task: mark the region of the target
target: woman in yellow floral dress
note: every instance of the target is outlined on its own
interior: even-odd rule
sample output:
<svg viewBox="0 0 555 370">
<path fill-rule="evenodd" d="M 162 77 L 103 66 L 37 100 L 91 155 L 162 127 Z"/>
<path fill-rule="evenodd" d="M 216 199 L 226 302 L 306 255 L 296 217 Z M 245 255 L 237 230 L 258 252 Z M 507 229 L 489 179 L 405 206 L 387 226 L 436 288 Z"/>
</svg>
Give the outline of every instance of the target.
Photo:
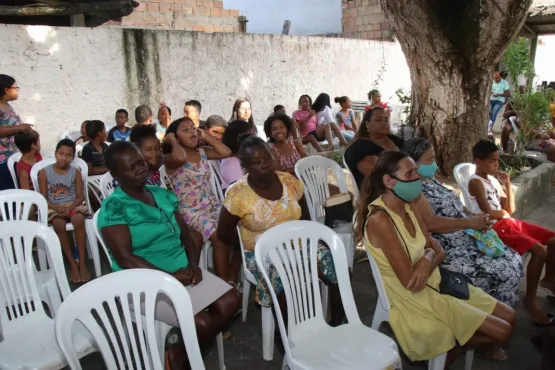
<svg viewBox="0 0 555 370">
<path fill-rule="evenodd" d="M 254 248 L 259 237 L 266 231 L 275 226 L 285 222 L 303 219 L 309 220 L 308 208 L 303 194 L 304 188 L 301 182 L 292 175 L 282 172 L 276 172 L 274 159 L 267 143 L 255 136 L 245 136 L 241 143 L 238 156 L 247 174 L 228 188 L 221 212 L 217 231 L 220 238 L 226 242 L 232 244 L 238 243 L 237 234 L 233 231 L 238 225 L 245 252 L 246 267 L 251 271 L 257 280 L 256 302 L 267 308 L 271 306 L 271 297 L 267 287 L 256 266 L 254 254 Z M 325 245 L 319 245 L 317 254 L 320 280 L 330 286 L 330 300 L 332 311 L 331 325 L 340 324 L 343 317 L 343 311 L 339 294 L 336 275 L 331 253 Z M 277 274 L 274 269 L 269 275 L 277 295 L 283 296 L 283 287 Z"/>
</svg>

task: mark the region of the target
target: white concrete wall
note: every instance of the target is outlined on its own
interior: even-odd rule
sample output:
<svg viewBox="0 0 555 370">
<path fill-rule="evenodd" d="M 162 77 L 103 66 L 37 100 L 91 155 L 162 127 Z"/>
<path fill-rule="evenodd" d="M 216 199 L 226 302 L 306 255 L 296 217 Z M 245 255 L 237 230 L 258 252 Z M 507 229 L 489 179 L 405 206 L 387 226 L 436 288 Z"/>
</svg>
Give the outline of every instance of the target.
<svg viewBox="0 0 555 370">
<path fill-rule="evenodd" d="M 202 118 L 217 114 L 229 119 L 234 99 L 248 95 L 253 105 L 255 122 L 260 126 L 276 104 L 284 104 L 290 114 L 296 108 L 299 96 L 306 93 L 315 98 L 320 92 L 327 92 L 331 96 L 348 95 L 354 100 L 365 100 L 379 71 L 383 54 L 388 66 L 380 86 L 385 101 L 398 87 L 410 88 L 409 72 L 399 44 L 334 38 L 212 33 L 112 28 L 58 28 L 39 26 L 0 25 L 0 73 L 12 75 L 21 87 L 20 99 L 12 104 L 25 122 L 34 123 L 42 136 L 43 147 L 48 150 L 54 147 L 63 131 L 75 129 L 85 119 L 100 119 L 109 124 L 113 124 L 115 111 L 120 108 L 128 109 L 132 123 L 134 108 L 140 104 L 149 104 L 156 112 L 159 101 L 165 101 L 172 110 L 174 118 L 181 117 L 185 100 L 198 99 L 203 103 Z"/>
<path fill-rule="evenodd" d="M 550 35 L 546 36 L 540 36 L 539 39 L 536 55 L 535 65 L 535 69 L 537 76 L 536 81 L 539 85 L 544 81 L 550 82 L 555 81 L 555 69 L 553 66 L 555 59 L 555 35 Z"/>
<path fill-rule="evenodd" d="M 281 34 L 284 21 L 288 20 L 292 21 L 289 35 L 309 35 L 314 34 L 337 33 L 342 32 L 342 28 L 341 19 L 342 15 L 341 8 L 341 0 L 224 0 L 224 7 L 230 9 L 238 9 L 241 15 L 246 16 L 248 20 L 247 29 L 249 33 Z"/>
</svg>

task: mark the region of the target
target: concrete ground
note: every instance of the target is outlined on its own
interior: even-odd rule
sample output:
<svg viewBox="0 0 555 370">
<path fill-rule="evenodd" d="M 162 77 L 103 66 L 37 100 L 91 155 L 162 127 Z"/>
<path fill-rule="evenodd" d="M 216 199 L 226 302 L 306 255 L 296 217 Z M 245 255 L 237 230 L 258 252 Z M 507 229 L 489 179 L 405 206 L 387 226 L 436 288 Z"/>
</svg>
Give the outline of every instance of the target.
<svg viewBox="0 0 555 370">
<path fill-rule="evenodd" d="M 229 328 L 232 336 L 224 342 L 225 352 L 225 362 L 227 370 L 242 370 L 246 369 L 267 370 L 276 370 L 281 369 L 282 357 L 279 352 L 275 349 L 273 362 L 265 362 L 262 357 L 261 317 L 260 310 L 251 302 L 248 309 L 247 321 L 243 323 L 239 319 Z M 541 329 L 534 326 L 530 321 L 522 306 L 517 304 L 518 321 L 512 337 L 505 347 L 510 360 L 503 362 L 493 361 L 476 352 L 472 370 L 540 370 L 541 359 L 539 353 L 530 341 L 531 337 L 539 333 Z M 377 299 L 377 292 L 368 263 L 355 264 L 352 285 L 359 314 L 363 322 L 370 327 Z M 540 207 L 527 217 L 526 221 L 531 221 L 555 230 L 555 193 Z M 82 360 L 83 368 L 87 370 L 96 370 L 105 369 L 101 356 L 97 354 L 93 354 Z M 215 346 L 205 351 L 204 360 L 207 369 L 218 369 L 217 353 Z M 546 293 L 544 289 L 539 292 L 543 308 L 548 312 L 555 314 L 555 300 L 551 298 L 545 298 Z M 404 361 L 403 370 L 426 369 L 426 367 Z M 462 357 L 450 369 L 455 370 L 464 370 L 464 358 Z M 387 335 L 392 335 L 386 326 L 383 330 Z"/>
</svg>

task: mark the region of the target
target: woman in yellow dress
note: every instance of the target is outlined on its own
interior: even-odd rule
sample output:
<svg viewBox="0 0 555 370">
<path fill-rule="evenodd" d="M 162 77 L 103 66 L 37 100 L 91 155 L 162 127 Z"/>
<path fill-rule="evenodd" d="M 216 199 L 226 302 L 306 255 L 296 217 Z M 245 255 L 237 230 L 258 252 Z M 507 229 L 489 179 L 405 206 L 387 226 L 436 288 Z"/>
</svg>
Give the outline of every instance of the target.
<svg viewBox="0 0 555 370">
<path fill-rule="evenodd" d="M 361 195 L 361 207 L 357 224 L 356 237 L 363 242 L 376 261 L 380 271 L 391 306 L 389 322 L 404 353 L 413 361 L 427 360 L 448 351 L 446 367 L 455 359 L 461 347 L 489 347 L 508 341 L 517 316 L 512 308 L 496 300 L 479 289 L 469 285 L 469 300 L 463 300 L 438 292 L 441 276 L 438 267 L 445 254 L 439 243 L 430 237 L 426 227 L 412 202 L 422 192 L 422 185 L 415 162 L 403 152 L 389 151 L 381 155 L 372 174 L 364 180 Z"/>
</svg>

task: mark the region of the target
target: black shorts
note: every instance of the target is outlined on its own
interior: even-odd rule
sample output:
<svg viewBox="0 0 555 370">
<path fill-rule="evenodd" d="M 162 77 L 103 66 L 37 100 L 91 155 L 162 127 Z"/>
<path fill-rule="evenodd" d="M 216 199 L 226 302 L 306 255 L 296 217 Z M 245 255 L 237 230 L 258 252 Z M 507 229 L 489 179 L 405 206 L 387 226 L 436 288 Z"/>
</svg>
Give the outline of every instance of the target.
<svg viewBox="0 0 555 370">
<path fill-rule="evenodd" d="M 321 142 L 326 140 L 326 137 L 322 138 L 318 136 L 316 130 L 309 132 L 308 135 L 311 135 L 315 137 L 318 142 Z"/>
</svg>

